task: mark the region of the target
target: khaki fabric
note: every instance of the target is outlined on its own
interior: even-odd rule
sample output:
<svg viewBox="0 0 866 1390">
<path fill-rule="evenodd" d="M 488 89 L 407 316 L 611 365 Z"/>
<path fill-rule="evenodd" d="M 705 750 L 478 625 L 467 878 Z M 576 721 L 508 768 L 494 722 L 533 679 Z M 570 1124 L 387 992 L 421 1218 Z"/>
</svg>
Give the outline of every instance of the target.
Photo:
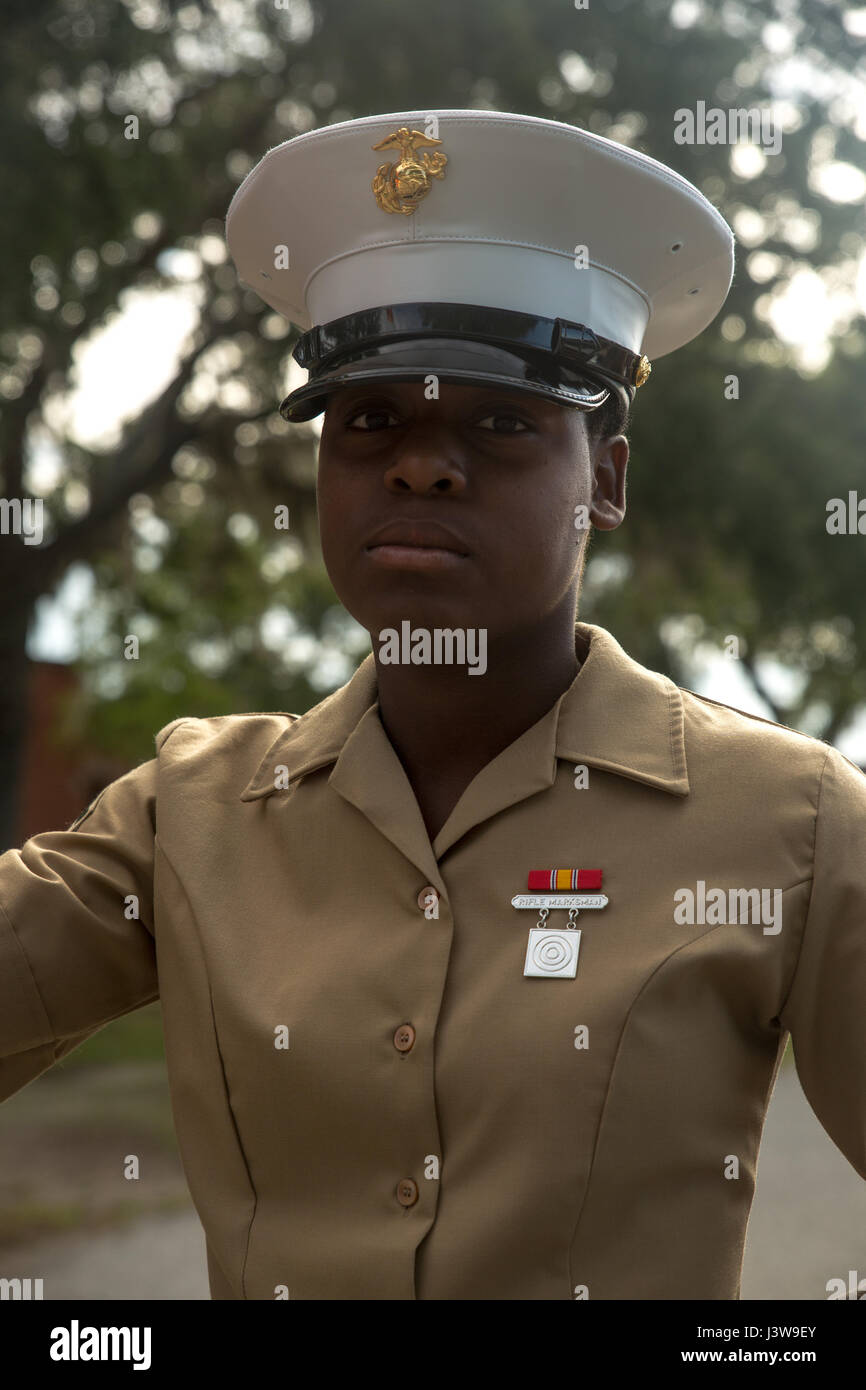
<svg viewBox="0 0 866 1390">
<path fill-rule="evenodd" d="M 301 717 L 277 713 L 177 719 L 156 734 L 156 756 L 108 786 L 69 830 L 43 833 L 0 856 L 0 1096 L 9 1096 L 109 1020 L 160 996 L 175 1124 L 190 1190 L 205 1230 L 214 1299 L 371 1300 L 736 1299 L 764 1116 L 789 1029 L 803 1089 L 823 1126 L 856 1170 L 866 1178 L 866 777 L 829 745 L 698 696 L 635 663 L 602 627 L 578 623 L 575 642 L 585 664 L 551 710 L 476 775 L 431 845 L 411 788 L 379 719 L 372 656 L 342 688 Z M 583 913 L 576 978 L 528 978 L 522 973 L 533 913 L 511 907 L 531 868 L 601 868 L 608 907 Z M 684 924 L 675 921 L 677 893 L 711 888 L 780 890 L 781 930 L 750 921 Z M 426 915 L 418 894 L 429 884 L 439 891 L 438 918 Z M 394 1034 L 405 1023 L 415 1030 L 414 1045 L 400 1052 Z M 418 1200 L 403 1206 L 397 1192 L 410 1179 Z"/>
</svg>

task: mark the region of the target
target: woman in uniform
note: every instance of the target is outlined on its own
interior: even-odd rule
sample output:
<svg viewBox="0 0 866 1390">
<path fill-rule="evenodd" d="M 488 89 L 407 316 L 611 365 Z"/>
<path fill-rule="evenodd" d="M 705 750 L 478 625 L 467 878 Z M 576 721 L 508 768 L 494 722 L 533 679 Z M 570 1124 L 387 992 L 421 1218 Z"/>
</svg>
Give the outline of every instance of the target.
<svg viewBox="0 0 866 1390">
<path fill-rule="evenodd" d="M 0 1095 L 10 1095 L 110 1019 L 160 996 L 175 1124 L 191 1192 L 205 1229 L 213 1299 L 736 1299 L 763 1120 L 789 1031 L 806 1097 L 850 1163 L 866 1177 L 864 776 L 828 745 L 693 694 L 633 661 L 605 629 L 576 620 L 588 536 L 624 520 L 628 408 L 656 358 L 683 346 L 715 318 L 731 283 L 734 241 L 722 217 L 691 184 L 653 160 L 569 125 L 504 113 L 445 111 L 378 115 L 307 133 L 269 152 L 238 189 L 227 218 L 228 241 L 242 279 L 303 331 L 294 355 L 310 376 L 281 407 L 291 422 L 323 416 L 317 493 L 324 558 L 340 601 L 370 633 L 372 652 L 348 683 L 308 712 L 178 718 L 156 734 L 155 757 L 109 785 L 68 831 L 42 833 L 0 859 Z"/>
</svg>

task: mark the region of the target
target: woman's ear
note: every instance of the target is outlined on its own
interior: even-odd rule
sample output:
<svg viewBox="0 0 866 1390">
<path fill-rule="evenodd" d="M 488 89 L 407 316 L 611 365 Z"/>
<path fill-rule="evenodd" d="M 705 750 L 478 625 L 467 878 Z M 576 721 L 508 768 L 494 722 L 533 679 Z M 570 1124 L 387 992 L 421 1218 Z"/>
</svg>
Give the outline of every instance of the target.
<svg viewBox="0 0 866 1390">
<path fill-rule="evenodd" d="M 618 434 L 598 440 L 592 450 L 594 483 L 592 502 L 590 508 L 590 521 L 598 529 L 613 530 L 623 522 L 626 511 L 626 475 L 629 456 L 629 446 L 625 435 Z"/>
</svg>

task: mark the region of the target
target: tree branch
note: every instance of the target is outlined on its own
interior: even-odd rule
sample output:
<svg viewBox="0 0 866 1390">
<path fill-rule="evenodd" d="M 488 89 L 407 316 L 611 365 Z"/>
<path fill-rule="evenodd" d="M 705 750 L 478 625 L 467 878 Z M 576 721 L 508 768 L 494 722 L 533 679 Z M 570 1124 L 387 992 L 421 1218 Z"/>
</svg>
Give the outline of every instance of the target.
<svg viewBox="0 0 866 1390">
<path fill-rule="evenodd" d="M 226 331 L 222 325 L 211 331 L 183 361 L 177 374 L 163 392 L 133 423 L 110 463 L 103 471 L 99 487 L 93 491 L 91 507 L 85 516 L 66 527 L 52 544 L 39 553 L 40 563 L 30 565 L 27 577 L 16 585 L 21 602 L 29 602 L 44 592 L 65 567 L 85 554 L 94 535 L 121 511 L 133 491 L 145 491 L 169 475 L 172 458 L 183 443 L 199 434 L 202 427 L 201 417 L 184 422 L 176 413 L 177 401 L 190 380 L 198 359 Z M 147 447 L 158 444 L 158 452 L 154 455 Z"/>
<path fill-rule="evenodd" d="M 769 693 L 760 676 L 753 661 L 750 657 L 741 655 L 740 660 L 742 667 L 746 672 L 756 692 L 771 710 L 774 721 L 782 724 L 786 723 L 786 715 L 790 716 L 790 712 L 782 708 Z"/>
</svg>

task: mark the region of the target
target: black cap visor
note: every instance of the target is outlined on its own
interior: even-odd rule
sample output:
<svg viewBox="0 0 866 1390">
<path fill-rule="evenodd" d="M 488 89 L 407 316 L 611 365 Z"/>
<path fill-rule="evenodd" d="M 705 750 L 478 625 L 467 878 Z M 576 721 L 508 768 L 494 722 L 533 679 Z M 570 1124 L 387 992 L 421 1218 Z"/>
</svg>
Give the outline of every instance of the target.
<svg viewBox="0 0 866 1390">
<path fill-rule="evenodd" d="M 331 395 L 342 387 L 369 383 L 410 382 L 434 376 L 441 382 L 468 385 L 485 385 L 541 396 L 563 406 L 589 411 L 602 406 L 616 386 L 603 384 L 545 354 L 527 352 L 520 355 L 488 344 L 441 337 L 425 337 L 364 347 L 355 354 L 341 354 L 339 364 L 292 392 L 279 407 L 282 417 L 291 422 L 308 421 L 323 412 Z"/>
</svg>

